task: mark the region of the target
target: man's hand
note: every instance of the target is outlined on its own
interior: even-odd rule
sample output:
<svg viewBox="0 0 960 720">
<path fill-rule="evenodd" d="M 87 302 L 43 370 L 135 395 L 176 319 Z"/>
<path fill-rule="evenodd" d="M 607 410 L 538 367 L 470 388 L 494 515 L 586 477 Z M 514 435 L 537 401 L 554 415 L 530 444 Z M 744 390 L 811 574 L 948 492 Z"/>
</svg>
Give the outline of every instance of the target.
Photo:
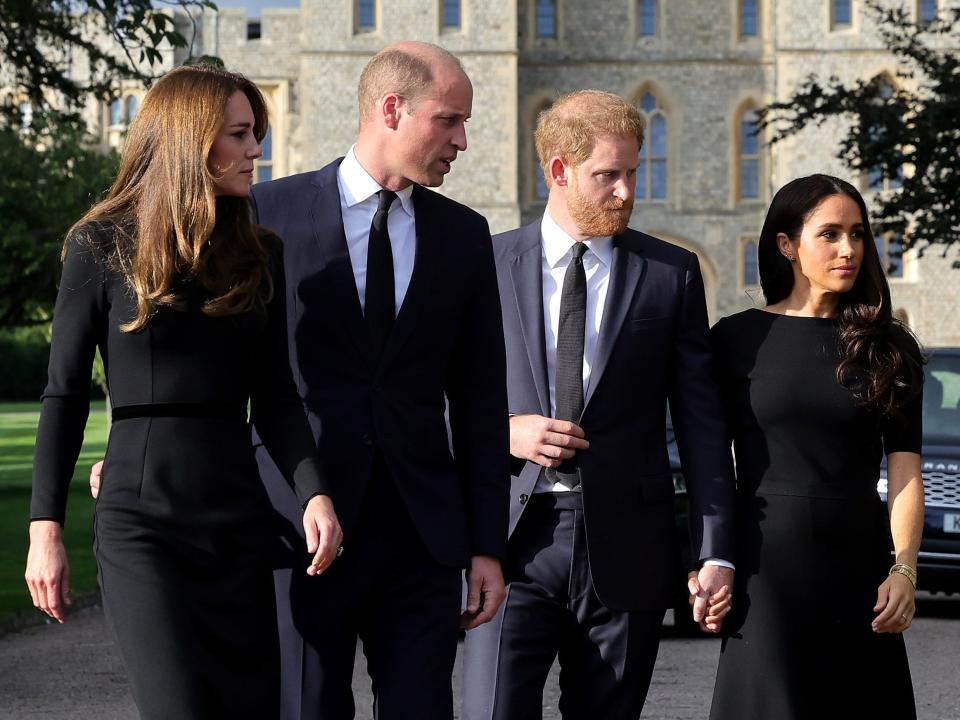
<svg viewBox="0 0 960 720">
<path fill-rule="evenodd" d="M 97 499 L 99 494 L 103 463 L 103 460 L 98 460 L 91 468 L 89 478 L 90 493 L 94 499 Z"/>
<path fill-rule="evenodd" d="M 468 585 L 467 606 L 461 617 L 460 626 L 466 630 L 471 630 L 489 621 L 493 618 L 506 595 L 500 563 L 497 559 L 489 556 L 473 556 L 468 573 Z"/>
<path fill-rule="evenodd" d="M 715 565 L 704 565 L 699 572 L 691 572 L 688 576 L 688 589 L 693 599 L 693 618 L 704 632 L 719 633 L 724 618 L 732 608 L 732 595 L 734 572 L 731 568 Z"/>
<path fill-rule="evenodd" d="M 320 494 L 311 498 L 304 509 L 303 524 L 308 552 L 314 555 L 313 561 L 307 569 L 307 574 L 313 576 L 318 575 L 327 570 L 339 554 L 343 539 L 343 533 L 336 515 L 331 497 Z"/>
<path fill-rule="evenodd" d="M 62 527 L 54 520 L 36 520 L 30 523 L 30 541 L 26 566 L 25 577 L 34 606 L 40 609 L 61 624 L 64 622 L 65 606 L 72 604 L 70 593 L 70 569 L 62 537 Z"/>
<path fill-rule="evenodd" d="M 531 461 L 545 467 L 552 468 L 558 467 L 562 461 L 573 457 L 576 451 L 589 448 L 589 444 L 582 429 L 573 422 L 554 419 L 535 414 L 515 415 L 510 417 L 510 453 L 515 457 Z"/>
</svg>

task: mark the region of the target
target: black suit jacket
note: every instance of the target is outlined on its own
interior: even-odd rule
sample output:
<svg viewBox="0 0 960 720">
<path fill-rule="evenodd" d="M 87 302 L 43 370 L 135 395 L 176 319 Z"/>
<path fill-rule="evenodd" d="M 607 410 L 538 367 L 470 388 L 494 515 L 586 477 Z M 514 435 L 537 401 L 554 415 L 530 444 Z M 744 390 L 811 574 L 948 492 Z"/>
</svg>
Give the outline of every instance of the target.
<svg viewBox="0 0 960 720">
<path fill-rule="evenodd" d="M 414 186 L 416 253 L 412 279 L 382 357 L 376 358 L 366 329 L 344 234 L 337 177 L 340 159 L 322 169 L 254 186 L 252 204 L 257 221 L 277 233 L 284 241 L 291 365 L 319 446 L 320 459 L 348 545 L 371 475 L 374 453 L 378 449 L 428 550 L 440 564 L 463 567 L 472 554 L 502 556 L 507 538 L 509 469 L 504 344 L 489 230 L 484 218 L 470 209 L 422 187 Z M 298 528 L 300 512 L 269 462 L 263 474 L 268 490 Z M 445 399 L 449 406 L 450 438 L 445 419 Z"/>
<path fill-rule="evenodd" d="M 591 446 L 579 453 L 587 544 L 595 587 L 603 604 L 618 611 L 668 607 L 675 593 L 678 540 L 674 517 L 674 489 L 665 440 L 665 416 L 669 401 L 690 498 L 694 558 L 733 558 L 733 513 L 734 485 L 729 441 L 713 371 L 703 285 L 696 255 L 650 236 L 630 230 L 613 238 L 613 261 L 595 358 L 580 423 Z M 507 347 L 508 396 L 510 413 L 551 415 L 545 351 L 540 221 L 493 238 Z M 538 479 L 540 465 L 514 459 L 510 511 L 511 534 Z"/>
</svg>

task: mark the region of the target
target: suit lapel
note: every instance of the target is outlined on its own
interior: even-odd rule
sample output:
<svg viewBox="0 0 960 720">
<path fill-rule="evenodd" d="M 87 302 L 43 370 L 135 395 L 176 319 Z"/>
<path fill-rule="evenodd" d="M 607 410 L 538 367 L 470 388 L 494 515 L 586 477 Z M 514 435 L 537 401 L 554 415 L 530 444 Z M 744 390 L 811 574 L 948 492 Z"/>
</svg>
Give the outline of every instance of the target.
<svg viewBox="0 0 960 720">
<path fill-rule="evenodd" d="M 334 162 L 323 169 L 313 183 L 317 188 L 317 194 L 310 208 L 311 222 L 316 242 L 323 259 L 324 279 L 339 306 L 330 310 L 339 314 L 339 321 L 335 325 L 342 327 L 355 344 L 364 358 L 372 358 L 373 348 L 362 314 L 358 292 L 344 232 L 337 175 L 340 162 Z"/>
<path fill-rule="evenodd" d="M 540 238 L 540 223 L 536 222 L 522 228 L 517 250 L 519 254 L 511 261 L 510 268 L 524 341 L 543 415 L 550 416 L 550 403 L 546 356 L 543 299 L 542 252 Z"/>
<path fill-rule="evenodd" d="M 434 201 L 433 192 L 414 184 L 413 197 L 415 217 L 416 246 L 413 273 L 393 328 L 378 364 L 378 375 L 397 354 L 422 315 L 424 304 L 429 300 L 434 284 L 433 280 L 440 256 L 444 251 L 444 230 L 446 218 L 442 216 L 442 207 Z"/>
<path fill-rule="evenodd" d="M 641 280 L 646 261 L 642 256 L 624 247 L 624 235 L 613 237 L 613 256 L 609 285 L 603 313 L 594 362 L 585 399 L 584 409 L 585 411 L 600 381 Z"/>
</svg>

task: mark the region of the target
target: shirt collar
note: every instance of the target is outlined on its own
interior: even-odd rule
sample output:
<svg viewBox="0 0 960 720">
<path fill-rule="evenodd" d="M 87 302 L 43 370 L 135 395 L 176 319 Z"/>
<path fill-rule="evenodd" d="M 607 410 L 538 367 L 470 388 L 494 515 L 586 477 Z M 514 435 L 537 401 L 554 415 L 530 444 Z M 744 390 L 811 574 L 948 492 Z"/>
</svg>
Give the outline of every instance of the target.
<svg viewBox="0 0 960 720">
<path fill-rule="evenodd" d="M 369 199 L 383 188 L 372 177 L 363 167 L 355 156 L 355 144 L 350 149 L 341 163 L 339 171 L 340 184 L 344 194 L 343 198 L 348 208 L 352 207 Z M 413 185 L 411 184 L 396 193 L 404 210 L 409 216 L 414 217 L 412 198 Z"/>
<path fill-rule="evenodd" d="M 541 223 L 541 237 L 544 257 L 551 268 L 556 267 L 570 252 L 572 247 L 576 241 L 563 230 L 550 215 L 549 211 L 545 211 Z M 601 237 L 593 237 L 583 241 L 600 262 L 609 268 L 612 261 L 612 236 L 603 236 Z"/>
</svg>

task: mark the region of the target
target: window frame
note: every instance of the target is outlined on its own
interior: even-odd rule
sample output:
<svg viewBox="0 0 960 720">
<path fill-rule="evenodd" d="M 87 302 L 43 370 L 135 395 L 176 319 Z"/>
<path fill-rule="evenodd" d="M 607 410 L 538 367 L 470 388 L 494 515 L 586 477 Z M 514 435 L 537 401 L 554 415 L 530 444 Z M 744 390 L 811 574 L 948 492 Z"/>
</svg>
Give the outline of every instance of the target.
<svg viewBox="0 0 960 720">
<path fill-rule="evenodd" d="M 636 34 L 638 39 L 657 38 L 661 36 L 662 16 L 661 0 L 635 0 L 636 16 L 634 26 Z M 644 14 L 644 5 L 648 2 L 652 4 L 654 16 L 654 25 L 652 33 L 644 33 L 642 25 Z"/>
<path fill-rule="evenodd" d="M 748 0 L 737 0 L 737 36 L 739 41 L 747 41 L 756 40 L 761 37 L 761 29 L 762 15 L 761 0 L 751 0 L 755 9 L 755 33 L 751 35 L 744 33 L 744 22 L 745 4 Z"/>
<path fill-rule="evenodd" d="M 762 203 L 764 198 L 763 177 L 763 167 L 762 136 L 757 134 L 757 154 L 746 155 L 743 148 L 743 127 L 745 118 L 748 113 L 756 113 L 759 105 L 755 100 L 750 99 L 741 103 L 735 114 L 733 126 L 734 141 L 733 145 L 734 149 L 733 167 L 734 171 L 734 204 L 747 203 Z M 753 197 L 745 197 L 743 191 L 743 167 L 744 160 L 755 161 L 757 170 L 757 195 Z"/>
<path fill-rule="evenodd" d="M 829 6 L 830 32 L 840 32 L 849 31 L 854 28 L 856 15 L 856 7 L 855 0 L 828 0 Z M 837 18 L 837 6 L 838 2 L 845 2 L 849 4 L 849 20 L 841 22 Z"/>
<path fill-rule="evenodd" d="M 671 127 L 669 115 L 666 105 L 662 99 L 662 93 L 652 85 L 641 86 L 640 91 L 636 94 L 634 104 L 644 119 L 646 129 L 643 147 L 641 148 L 637 173 L 638 183 L 642 173 L 644 184 L 644 195 L 635 194 L 636 202 L 669 204 L 672 195 L 670 181 L 672 176 L 670 139 L 671 135 Z M 654 120 L 658 115 L 663 120 L 666 134 L 665 143 L 665 155 L 653 156 L 652 135 Z M 656 161 L 662 161 L 665 170 L 664 197 L 653 197 L 653 166 Z M 647 95 L 651 96 L 656 103 L 653 109 L 647 112 L 640 104 Z M 646 156 L 643 149 L 646 148 Z"/>
<path fill-rule="evenodd" d="M 751 245 L 755 248 L 756 258 L 758 262 L 759 258 L 759 236 L 755 235 L 744 234 L 738 237 L 737 252 L 737 284 L 739 292 L 747 292 L 760 289 L 759 265 L 757 261 L 755 269 L 756 275 L 756 283 L 747 283 L 746 258 L 747 247 Z"/>
<path fill-rule="evenodd" d="M 442 33 L 450 33 L 461 32 L 463 28 L 463 12 L 464 14 L 463 0 L 439 0 L 439 6 L 438 10 L 439 14 L 439 28 Z M 457 7 L 457 24 L 448 24 L 446 12 L 448 3 L 455 2 Z"/>
<path fill-rule="evenodd" d="M 377 32 L 380 26 L 380 4 L 379 0 L 354 0 L 354 35 L 364 35 Z M 362 3 L 366 1 L 372 4 L 373 21 L 372 25 L 362 25 Z"/>
</svg>

